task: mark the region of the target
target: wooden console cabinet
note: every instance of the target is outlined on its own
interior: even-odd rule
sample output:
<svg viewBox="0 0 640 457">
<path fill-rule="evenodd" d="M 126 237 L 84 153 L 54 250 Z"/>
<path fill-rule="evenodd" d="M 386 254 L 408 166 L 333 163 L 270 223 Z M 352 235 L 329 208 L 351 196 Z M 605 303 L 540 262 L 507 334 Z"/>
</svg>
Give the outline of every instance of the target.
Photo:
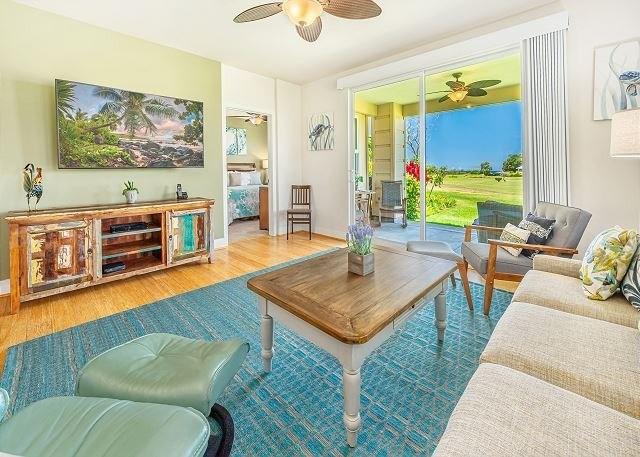
<svg viewBox="0 0 640 457">
<path fill-rule="evenodd" d="M 194 198 L 183 201 L 170 200 L 130 204 L 54 209 L 29 212 L 12 212 L 6 217 L 9 227 L 11 314 L 18 313 L 20 303 L 44 297 L 146 273 L 185 263 L 212 259 L 213 249 L 213 200 Z M 113 233 L 109 230 L 113 224 L 144 222 L 147 227 L 137 230 Z M 124 262 L 125 270 L 103 274 L 103 266 L 115 262 Z"/>
</svg>

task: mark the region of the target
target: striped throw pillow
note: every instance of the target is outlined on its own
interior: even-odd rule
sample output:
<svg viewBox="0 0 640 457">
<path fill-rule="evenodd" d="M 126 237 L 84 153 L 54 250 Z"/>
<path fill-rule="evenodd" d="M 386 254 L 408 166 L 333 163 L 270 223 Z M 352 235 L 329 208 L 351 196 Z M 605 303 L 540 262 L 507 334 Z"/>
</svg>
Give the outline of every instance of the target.
<svg viewBox="0 0 640 457">
<path fill-rule="evenodd" d="M 515 226 L 515 225 L 508 223 L 503 230 L 501 235 L 500 240 L 514 243 L 526 243 L 531 233 L 529 230 L 523 229 Z M 504 246 L 500 246 L 510 254 L 516 257 L 519 256 L 522 250 L 521 248 L 508 247 Z"/>
</svg>

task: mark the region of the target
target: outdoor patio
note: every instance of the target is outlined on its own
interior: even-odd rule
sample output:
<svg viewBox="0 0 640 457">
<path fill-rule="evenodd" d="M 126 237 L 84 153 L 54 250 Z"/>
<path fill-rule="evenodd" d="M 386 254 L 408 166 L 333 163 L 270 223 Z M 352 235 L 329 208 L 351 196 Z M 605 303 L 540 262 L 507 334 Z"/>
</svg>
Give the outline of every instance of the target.
<svg viewBox="0 0 640 457">
<path fill-rule="evenodd" d="M 374 227 L 375 237 L 388 241 L 404 244 L 408 241 L 420 239 L 420 222 L 408 221 L 408 226 L 403 229 L 400 223 L 385 222 L 379 227 Z M 442 241 L 448 243 L 454 251 L 459 253 L 461 249 L 461 245 L 464 239 L 464 228 L 431 223 L 427 223 L 426 239 L 430 241 Z M 473 240 L 477 239 L 475 230 L 473 233 Z"/>
</svg>

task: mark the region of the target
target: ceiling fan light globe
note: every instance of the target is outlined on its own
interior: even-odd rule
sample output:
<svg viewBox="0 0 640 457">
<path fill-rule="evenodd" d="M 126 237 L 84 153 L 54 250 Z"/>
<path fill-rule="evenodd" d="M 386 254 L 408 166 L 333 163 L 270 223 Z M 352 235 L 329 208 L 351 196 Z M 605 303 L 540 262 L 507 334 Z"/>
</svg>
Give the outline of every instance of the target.
<svg viewBox="0 0 640 457">
<path fill-rule="evenodd" d="M 298 26 L 303 27 L 313 24 L 316 19 L 323 13 L 323 6 L 316 0 L 285 0 L 282 5 L 282 8 L 293 24 Z"/>
<path fill-rule="evenodd" d="M 457 103 L 461 102 L 467 96 L 468 92 L 467 90 L 457 90 L 452 92 L 447 96 L 451 99 L 451 100 Z"/>
</svg>

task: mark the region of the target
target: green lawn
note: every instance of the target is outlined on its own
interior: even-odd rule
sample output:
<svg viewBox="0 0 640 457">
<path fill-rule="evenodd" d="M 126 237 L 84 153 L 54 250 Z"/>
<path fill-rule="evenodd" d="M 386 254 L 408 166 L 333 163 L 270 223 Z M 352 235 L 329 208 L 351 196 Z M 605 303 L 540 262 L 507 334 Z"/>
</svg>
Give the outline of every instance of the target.
<svg viewBox="0 0 640 457">
<path fill-rule="evenodd" d="M 523 192 L 523 177 L 508 177 L 499 183 L 494 176 L 472 175 L 447 175 L 442 187 L 434 189 L 434 193 L 446 194 L 456 199 L 456 205 L 433 214 L 428 211 L 427 222 L 458 226 L 463 226 L 472 222 L 477 216 L 477 202 L 490 200 L 514 204 L 522 204 Z"/>
</svg>

